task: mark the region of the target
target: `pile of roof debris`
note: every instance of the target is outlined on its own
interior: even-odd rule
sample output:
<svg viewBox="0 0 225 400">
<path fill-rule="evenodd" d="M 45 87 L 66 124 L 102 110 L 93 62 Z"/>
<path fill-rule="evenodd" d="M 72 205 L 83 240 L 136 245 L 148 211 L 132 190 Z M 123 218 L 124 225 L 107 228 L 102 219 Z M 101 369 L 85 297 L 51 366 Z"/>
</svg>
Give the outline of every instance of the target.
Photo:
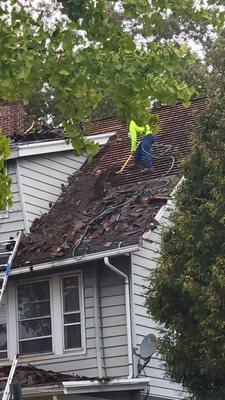
<svg viewBox="0 0 225 400">
<path fill-rule="evenodd" d="M 68 257 L 72 255 L 73 249 L 77 247 L 75 255 L 81 255 L 134 244 L 138 243 L 142 233 L 149 229 L 156 213 L 169 197 L 169 193 L 178 180 L 177 175 L 168 177 L 169 184 L 161 189 L 159 183 L 151 179 L 133 184 L 112 187 L 110 176 L 104 172 L 99 175 L 79 174 L 72 176 L 67 190 L 61 196 L 47 215 L 43 215 L 40 219 L 35 220 L 32 226 L 30 235 L 23 238 L 17 257 L 21 263 L 33 263 L 51 260 L 60 257 Z M 86 234 L 80 243 L 82 233 Z"/>
<path fill-rule="evenodd" d="M 99 380 L 99 378 L 93 377 L 94 378 L 89 378 L 82 376 L 76 376 L 54 372 L 52 371 L 46 371 L 42 369 L 37 368 L 31 365 L 25 366 L 18 366 L 16 369 L 15 374 L 13 379 L 13 383 L 20 383 L 22 387 L 38 386 L 43 385 L 49 385 L 47 384 L 62 386 L 62 381 L 74 381 Z M 10 369 L 10 366 L 0 367 L 0 390 L 4 390 L 9 373 Z"/>
</svg>

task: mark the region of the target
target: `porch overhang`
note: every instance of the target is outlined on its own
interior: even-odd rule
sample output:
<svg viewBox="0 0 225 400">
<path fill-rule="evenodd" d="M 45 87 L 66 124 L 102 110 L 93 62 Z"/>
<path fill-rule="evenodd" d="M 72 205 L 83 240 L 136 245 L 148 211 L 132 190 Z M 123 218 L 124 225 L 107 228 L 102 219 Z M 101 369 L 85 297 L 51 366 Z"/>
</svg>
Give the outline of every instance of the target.
<svg viewBox="0 0 225 400">
<path fill-rule="evenodd" d="M 62 382 L 64 389 L 64 394 L 73 394 L 88 393 L 105 392 L 112 391 L 135 390 L 143 390 L 146 386 L 150 384 L 150 377 L 146 378 L 134 378 L 126 379 L 128 378 L 118 379 L 112 379 L 108 381 L 98 381 L 100 380 L 92 381 L 70 381 Z"/>
</svg>

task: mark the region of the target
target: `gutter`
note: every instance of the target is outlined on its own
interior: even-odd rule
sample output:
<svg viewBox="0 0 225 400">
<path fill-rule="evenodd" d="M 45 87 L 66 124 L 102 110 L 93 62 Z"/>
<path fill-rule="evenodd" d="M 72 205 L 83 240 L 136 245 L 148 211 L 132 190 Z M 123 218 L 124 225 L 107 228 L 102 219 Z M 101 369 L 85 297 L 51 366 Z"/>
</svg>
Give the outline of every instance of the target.
<svg viewBox="0 0 225 400">
<path fill-rule="evenodd" d="M 35 142 L 30 143 L 12 144 L 10 149 L 11 153 L 9 159 L 19 158 L 33 155 L 37 155 L 64 151 L 73 150 L 73 147 L 70 142 L 69 144 L 67 139 L 62 139 L 58 140 L 50 140 Z M 114 131 L 101 134 L 91 135 L 84 138 L 88 140 L 93 140 L 95 144 L 99 144 L 101 146 L 107 143 L 107 142 L 111 136 L 115 135 L 116 131 Z"/>
<path fill-rule="evenodd" d="M 116 256 L 131 253 L 140 250 L 139 245 L 135 244 L 137 245 L 128 246 L 110 250 L 97 253 L 93 253 L 82 257 L 82 256 L 75 258 L 71 257 L 66 259 L 39 264 L 34 265 L 30 264 L 29 266 L 20 267 L 12 269 L 10 273 L 10 276 L 33 272 L 34 271 L 43 271 L 49 269 L 77 264 L 80 264 L 85 262 L 97 260 L 105 257 Z M 0 277 L 4 276 L 0 273 Z"/>
<path fill-rule="evenodd" d="M 110 263 L 108 257 L 104 257 L 104 261 L 105 265 L 111 269 L 111 270 L 124 278 L 125 286 L 125 298 L 126 314 L 127 334 L 127 339 L 128 359 L 128 366 L 129 374 L 127 378 L 128 379 L 132 379 L 133 377 L 133 358 L 132 337 L 132 326 L 131 315 L 130 300 L 129 281 L 128 276 L 114 266 Z"/>
<path fill-rule="evenodd" d="M 39 398 L 45 397 L 62 395 L 67 394 L 73 394 L 96 392 L 103 392 L 125 390 L 138 390 L 145 389 L 146 385 L 149 385 L 150 381 L 150 378 L 135 378 L 130 380 L 126 379 L 114 379 L 107 381 L 93 381 L 89 380 L 85 381 L 68 381 L 62 382 L 63 387 L 56 385 L 52 385 L 34 386 L 22 388 L 22 398 Z M 1 395 L 4 392 L 0 392 Z"/>
<path fill-rule="evenodd" d="M 93 381 L 68 381 L 62 382 L 64 389 L 64 394 L 73 394 L 97 392 L 103 392 L 127 390 L 138 390 L 145 389 L 146 385 L 149 385 L 150 381 L 150 378 L 124 378 L 120 379 L 114 379 L 107 381 L 97 381 L 99 380 Z"/>
</svg>

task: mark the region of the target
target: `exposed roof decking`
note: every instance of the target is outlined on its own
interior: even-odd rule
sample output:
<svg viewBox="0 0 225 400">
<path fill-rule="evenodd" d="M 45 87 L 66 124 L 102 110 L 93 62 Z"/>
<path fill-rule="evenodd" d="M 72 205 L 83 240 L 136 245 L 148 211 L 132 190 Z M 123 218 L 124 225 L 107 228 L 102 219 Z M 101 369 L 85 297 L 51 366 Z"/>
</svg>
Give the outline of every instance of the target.
<svg viewBox="0 0 225 400">
<path fill-rule="evenodd" d="M 57 259 L 71 257 L 73 249 L 78 243 L 88 224 L 95 218 L 106 210 L 111 210 L 108 214 L 92 223 L 89 227 L 83 240 L 75 252 L 76 256 L 98 252 L 134 244 L 139 242 L 143 233 L 149 229 L 156 213 L 166 201 L 172 189 L 180 179 L 179 164 L 180 160 L 188 151 L 191 132 L 197 127 L 196 115 L 204 109 L 205 100 L 196 100 L 188 110 L 179 104 L 175 107 L 162 107 L 158 111 L 161 127 L 157 142 L 172 147 L 158 160 L 154 160 L 154 171 L 150 173 L 144 167 L 135 171 L 128 166 L 121 175 L 116 175 L 115 171 L 119 170 L 130 153 L 130 142 L 125 124 L 115 119 L 99 122 L 94 133 L 112 130 L 117 132 L 93 159 L 90 164 L 86 163 L 77 174 L 73 175 L 70 179 L 69 185 L 49 212 L 33 223 L 30 236 L 23 237 L 14 267 L 27 263 L 34 264 Z M 162 184 L 156 180 L 168 171 L 172 162 L 172 156 L 176 160 L 168 178 L 168 185 L 161 188 Z M 152 191 L 131 201 L 130 200 L 146 187 Z M 158 153 L 154 150 L 153 154 Z"/>
</svg>

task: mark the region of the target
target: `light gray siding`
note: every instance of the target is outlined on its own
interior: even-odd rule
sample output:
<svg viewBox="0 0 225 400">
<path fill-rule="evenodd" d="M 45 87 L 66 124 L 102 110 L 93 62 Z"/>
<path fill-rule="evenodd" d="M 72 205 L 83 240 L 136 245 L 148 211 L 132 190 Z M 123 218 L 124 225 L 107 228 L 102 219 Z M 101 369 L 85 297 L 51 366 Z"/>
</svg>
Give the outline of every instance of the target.
<svg viewBox="0 0 225 400">
<path fill-rule="evenodd" d="M 8 174 L 12 177 L 13 181 L 12 187 L 13 199 L 13 207 L 5 211 L 7 212 L 2 211 L 0 215 L 0 240 L 8 240 L 10 236 L 16 237 L 16 234 L 20 231 L 24 229 L 23 213 L 22 212 L 21 201 L 18 183 L 17 184 L 16 161 L 14 160 L 9 160 L 7 164 Z"/>
<path fill-rule="evenodd" d="M 126 315 L 125 302 L 125 294 L 124 279 L 104 266 L 104 264 L 100 262 L 99 273 L 100 303 L 101 311 L 102 340 L 103 348 L 103 352 L 106 374 L 109 377 L 124 377 L 128 375 L 127 341 Z M 121 269 L 124 273 L 128 273 L 128 269 L 126 265 L 128 261 L 126 258 L 122 257 L 118 259 L 115 258 L 112 262 L 117 268 Z"/>
<path fill-rule="evenodd" d="M 135 330 L 135 343 L 138 349 L 141 342 L 145 336 L 151 333 L 157 336 L 159 332 L 159 327 L 151 316 L 148 314 L 146 306 L 146 296 L 145 292 L 148 284 L 147 279 L 151 270 L 155 268 L 159 254 L 162 229 L 170 224 L 169 217 L 171 210 L 167 208 L 159 220 L 159 226 L 153 231 L 149 233 L 147 238 L 143 242 L 143 246 L 140 251 L 137 252 L 132 255 L 132 270 L 133 292 L 133 306 Z M 159 396 L 167 399 L 182 399 L 182 387 L 179 385 L 170 381 L 165 375 L 165 371 L 163 365 L 163 361 L 160 356 L 161 355 L 155 353 L 152 358 L 149 364 L 145 369 L 145 372 L 147 376 L 151 377 L 150 390 L 150 394 L 153 396 Z"/>
<path fill-rule="evenodd" d="M 119 276 L 105 267 L 103 263 L 99 262 L 98 267 L 99 310 L 100 314 L 101 340 L 103 349 L 103 369 L 106 377 L 126 377 L 128 374 L 127 347 L 127 336 L 125 306 L 124 279 Z M 83 273 L 84 299 L 86 350 L 78 354 L 72 350 L 62 354 L 38 357 L 39 356 L 20 358 L 20 362 L 29 363 L 40 368 L 59 372 L 63 373 L 89 377 L 98 377 L 98 369 L 96 349 L 95 308 L 94 307 L 94 283 L 93 274 L 95 270 L 95 263 L 88 264 L 82 264 Z M 21 277 L 11 277 L 9 284 L 9 298 L 11 314 L 10 319 L 16 312 L 16 282 L 21 281 Z M 124 262 L 122 257 L 117 261 L 113 259 L 113 264 L 122 266 L 123 273 L 127 271 L 126 263 L 130 260 L 126 257 Z M 49 270 L 44 274 L 39 273 L 31 275 L 34 278 L 41 279 L 51 274 Z M 71 267 L 60 269 L 60 273 L 71 273 Z M 16 318 L 14 328 L 9 331 L 9 337 L 16 329 Z M 72 271 L 77 271 L 73 266 Z M 53 317 L 53 326 L 54 324 L 54 315 Z"/>
<path fill-rule="evenodd" d="M 61 193 L 61 184 L 67 186 L 68 182 L 68 177 L 81 167 L 86 157 L 75 157 L 71 150 L 63 152 L 39 155 L 35 155 L 31 157 L 19 158 L 19 167 L 23 198 L 28 224 L 30 226 L 34 219 L 41 216 L 44 213 L 48 212 L 51 203 L 55 202 Z"/>
</svg>

